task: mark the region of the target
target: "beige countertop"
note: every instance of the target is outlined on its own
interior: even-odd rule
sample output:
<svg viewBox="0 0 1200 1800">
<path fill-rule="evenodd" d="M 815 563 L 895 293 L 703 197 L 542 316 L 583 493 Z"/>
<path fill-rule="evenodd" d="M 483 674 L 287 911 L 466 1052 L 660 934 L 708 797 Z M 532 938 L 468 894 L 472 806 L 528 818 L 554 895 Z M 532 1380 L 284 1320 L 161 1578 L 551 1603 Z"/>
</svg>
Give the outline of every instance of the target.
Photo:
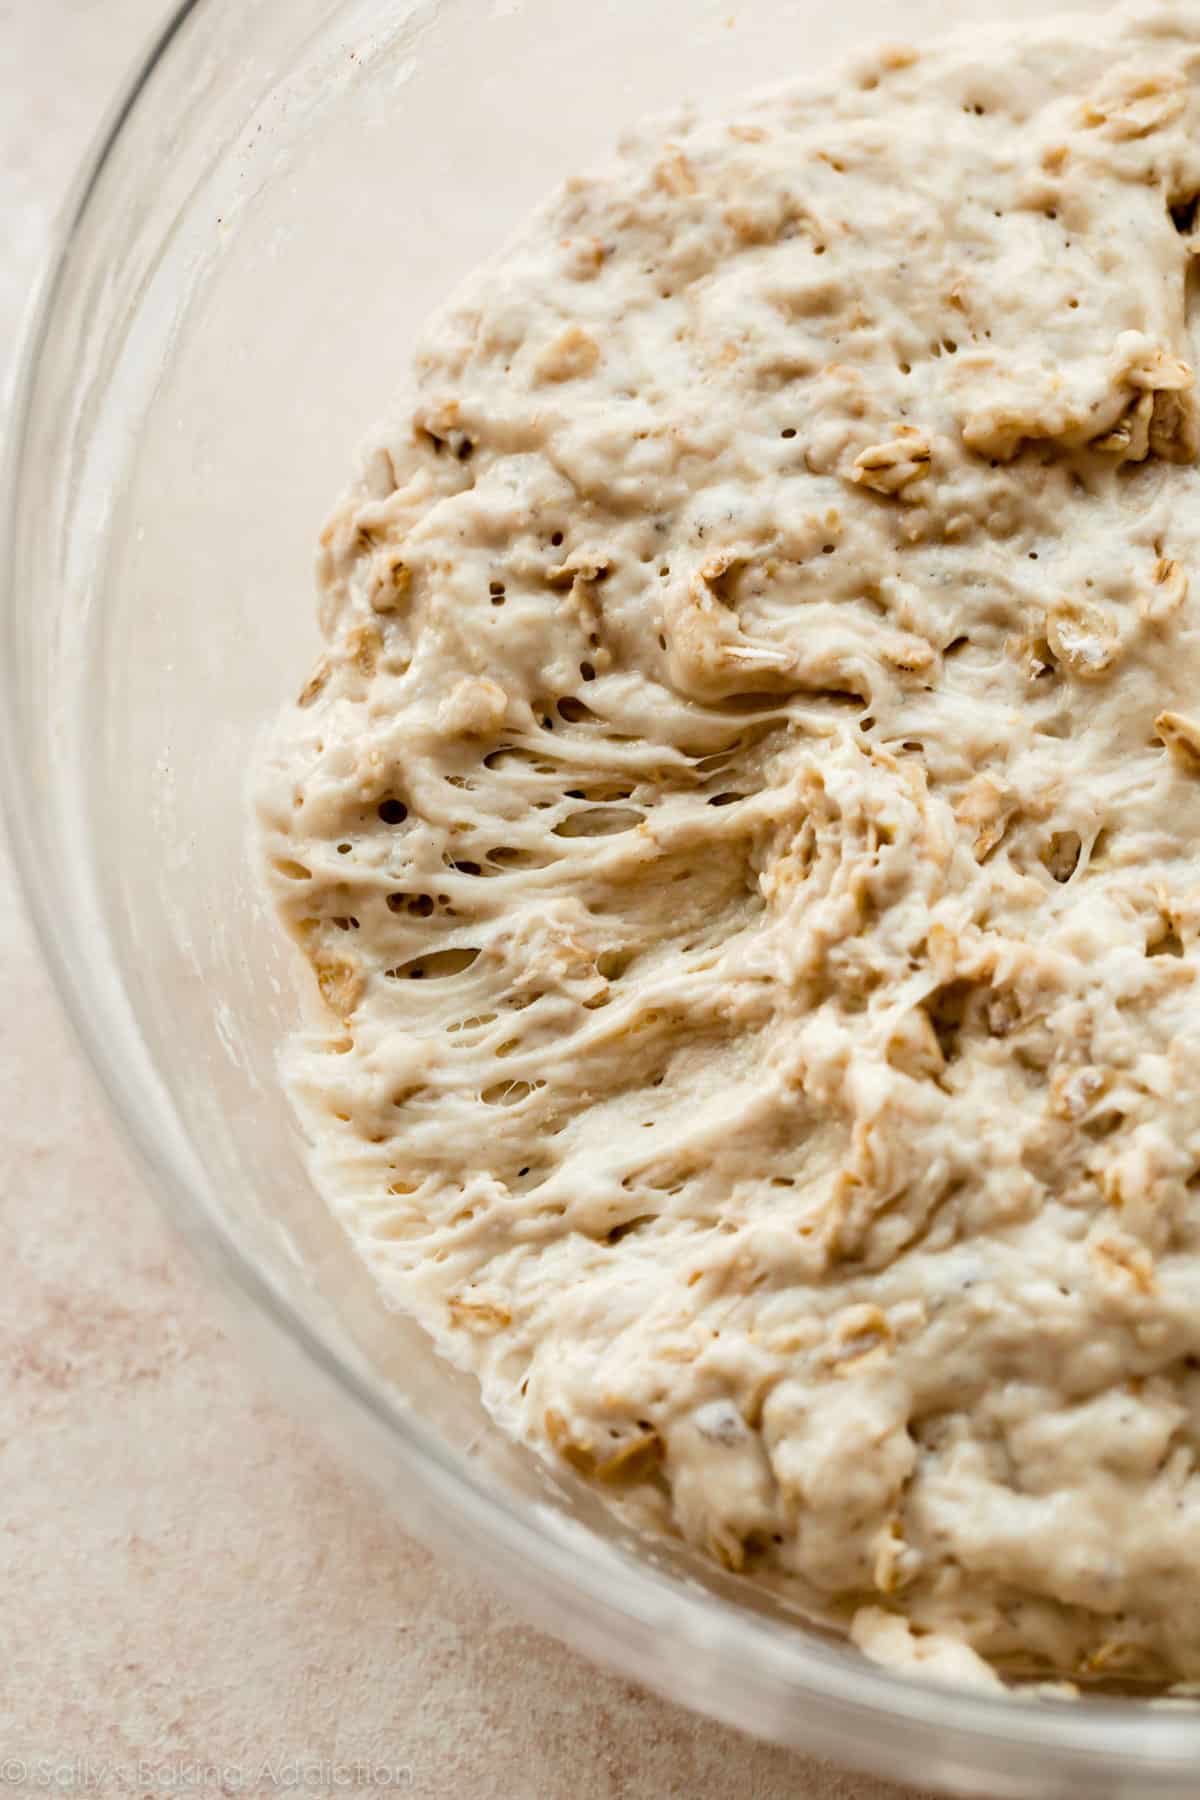
<svg viewBox="0 0 1200 1800">
<path fill-rule="evenodd" d="M 652 1800 L 675 1795 L 701 1800 L 903 1800 L 896 1789 L 834 1774 L 692 1717 L 566 1653 L 417 1545 L 268 1398 L 255 1369 L 226 1338 L 203 1280 L 168 1232 L 113 1133 L 39 966 L 0 847 L 0 983 L 6 998 L 0 1044 L 0 1192 L 9 1274 L 0 1294 L 0 1560 L 5 1601 L 0 1633 L 0 1792 L 46 1792 L 46 1784 L 136 1795 L 223 1791 L 211 1771 L 225 1765 L 225 1791 L 268 1792 L 304 1777 L 306 1792 L 335 1791 L 333 1780 L 304 1759 L 339 1763 L 340 1791 L 403 1791 L 458 1800 Z M 0 0 L 0 360 L 7 350 L 60 193 L 121 72 L 167 9 L 161 0 Z"/>
</svg>

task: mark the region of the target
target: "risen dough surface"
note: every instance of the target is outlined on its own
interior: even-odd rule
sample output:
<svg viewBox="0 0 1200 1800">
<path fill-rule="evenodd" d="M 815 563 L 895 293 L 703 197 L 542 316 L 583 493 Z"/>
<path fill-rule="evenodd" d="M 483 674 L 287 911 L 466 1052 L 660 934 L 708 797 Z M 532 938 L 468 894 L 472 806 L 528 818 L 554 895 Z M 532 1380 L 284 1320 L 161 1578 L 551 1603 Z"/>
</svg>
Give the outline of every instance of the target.
<svg viewBox="0 0 1200 1800">
<path fill-rule="evenodd" d="M 649 129 L 612 166 L 569 186 L 430 326 L 407 398 L 324 533 L 319 567 L 327 654 L 278 734 L 262 786 L 262 824 L 279 910 L 313 963 L 331 1023 L 294 1044 L 288 1066 L 328 1196 L 390 1299 L 421 1316 L 508 1428 L 641 1503 L 707 1553 L 846 1623 L 869 1650 L 951 1670 L 990 1661 L 1088 1676 L 1200 1676 L 1200 630 L 1198 431 L 1188 314 L 1200 156 L 1200 9 L 1175 6 L 871 56 L 821 85 L 750 100 L 732 119 Z"/>
</svg>

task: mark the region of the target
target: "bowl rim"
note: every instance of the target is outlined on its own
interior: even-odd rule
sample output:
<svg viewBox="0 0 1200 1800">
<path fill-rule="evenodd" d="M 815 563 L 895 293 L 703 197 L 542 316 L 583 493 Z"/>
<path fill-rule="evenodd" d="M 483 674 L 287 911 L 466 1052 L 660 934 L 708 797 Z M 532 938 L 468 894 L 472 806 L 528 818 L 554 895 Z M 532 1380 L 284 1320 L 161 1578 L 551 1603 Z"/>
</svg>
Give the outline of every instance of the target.
<svg viewBox="0 0 1200 1800">
<path fill-rule="evenodd" d="M 386 1386 L 349 1365 L 225 1228 L 191 1162 L 154 1130 L 108 1054 L 105 995 L 68 951 L 72 897 L 55 890 L 48 875 L 15 706 L 0 703 L 0 817 L 7 829 L 16 885 L 73 1036 L 159 1208 L 226 1277 L 292 1357 L 338 1389 L 362 1420 L 401 1449 L 409 1469 L 455 1526 L 475 1526 L 485 1542 L 456 1533 L 452 1541 L 527 1611 L 535 1593 L 553 1616 L 549 1625 L 579 1648 L 681 1702 L 771 1741 L 830 1755 L 859 1768 L 920 1780 L 1002 1781 L 1018 1744 L 1030 1770 L 1038 1756 L 1050 1759 L 1060 1779 L 1136 1780 L 1140 1791 L 1193 1793 L 1200 1752 L 1200 1717 L 1181 1709 L 1153 1709 L 1147 1699 L 1090 1698 L 1072 1705 L 1051 1694 L 997 1694 L 906 1676 L 846 1650 L 820 1654 L 802 1630 L 755 1616 L 618 1552 L 626 1577 L 616 1591 L 610 1554 L 594 1560 L 544 1529 L 538 1509 L 484 1486 L 466 1459 L 393 1403 Z M 188 21 L 218 0 L 179 0 L 117 90 L 56 216 L 47 252 L 30 290 L 19 336 L 0 486 L 0 680 L 16 682 L 18 496 L 42 356 L 53 335 L 67 258 L 113 150 Z M 674 1637 L 680 1667 L 669 1681 L 652 1649 L 665 1632 Z M 769 1673 L 777 1692 L 755 1710 L 747 1690 Z M 580 1601 L 592 1614 L 581 1633 Z M 642 1647 L 630 1655 L 630 1626 Z"/>
</svg>

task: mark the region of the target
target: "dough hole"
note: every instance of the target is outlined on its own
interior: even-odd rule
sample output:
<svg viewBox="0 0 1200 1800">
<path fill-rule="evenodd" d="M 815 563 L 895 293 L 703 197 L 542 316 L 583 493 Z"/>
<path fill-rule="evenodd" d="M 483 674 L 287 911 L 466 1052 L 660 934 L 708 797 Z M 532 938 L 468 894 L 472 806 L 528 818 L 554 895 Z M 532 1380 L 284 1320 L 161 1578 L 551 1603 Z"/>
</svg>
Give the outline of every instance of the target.
<svg viewBox="0 0 1200 1800">
<path fill-rule="evenodd" d="M 464 972 L 472 966 L 479 955 L 479 949 L 454 948 L 432 953 L 426 956 L 416 958 L 387 971 L 388 979 L 433 980 L 446 979 Z"/>
</svg>

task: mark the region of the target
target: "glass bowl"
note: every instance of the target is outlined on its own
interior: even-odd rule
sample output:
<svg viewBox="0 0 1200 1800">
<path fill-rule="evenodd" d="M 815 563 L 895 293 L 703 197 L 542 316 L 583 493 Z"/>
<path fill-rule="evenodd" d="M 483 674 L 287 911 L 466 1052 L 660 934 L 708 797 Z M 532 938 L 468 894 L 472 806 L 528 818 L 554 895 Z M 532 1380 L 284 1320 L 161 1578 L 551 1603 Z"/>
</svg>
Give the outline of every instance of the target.
<svg viewBox="0 0 1200 1800">
<path fill-rule="evenodd" d="M 0 748 L 14 850 L 41 942 L 75 1026 L 165 1206 L 217 1269 L 241 1319 L 306 1411 L 373 1475 L 406 1524 L 466 1557 L 547 1629 L 669 1696 L 769 1739 L 893 1776 L 1002 1797 L 1195 1795 L 1200 1719 L 1186 1707 L 1108 1698 L 990 1697 L 907 1681 L 789 1619 L 668 1547 L 639 1548 L 588 1492 L 500 1438 L 469 1383 L 436 1359 L 415 1327 L 387 1313 L 312 1187 L 274 1059 L 300 1009 L 294 956 L 265 913 L 250 858 L 245 775 L 264 724 L 302 680 L 314 652 L 311 546 L 360 442 L 402 374 L 417 323 L 562 175 L 603 153 L 627 123 L 690 96 L 704 105 L 826 60 L 890 25 L 885 0 L 607 0 L 603 6 L 532 0 L 197 0 L 179 10 L 122 100 L 79 182 L 32 317 L 15 415 L 0 626 Z M 904 34 L 916 38 L 947 22 L 945 0 L 905 0 Z M 987 0 L 957 0 L 953 23 L 991 16 Z M 1040 13 L 1039 0 L 1007 0 L 1006 15 Z"/>
</svg>

